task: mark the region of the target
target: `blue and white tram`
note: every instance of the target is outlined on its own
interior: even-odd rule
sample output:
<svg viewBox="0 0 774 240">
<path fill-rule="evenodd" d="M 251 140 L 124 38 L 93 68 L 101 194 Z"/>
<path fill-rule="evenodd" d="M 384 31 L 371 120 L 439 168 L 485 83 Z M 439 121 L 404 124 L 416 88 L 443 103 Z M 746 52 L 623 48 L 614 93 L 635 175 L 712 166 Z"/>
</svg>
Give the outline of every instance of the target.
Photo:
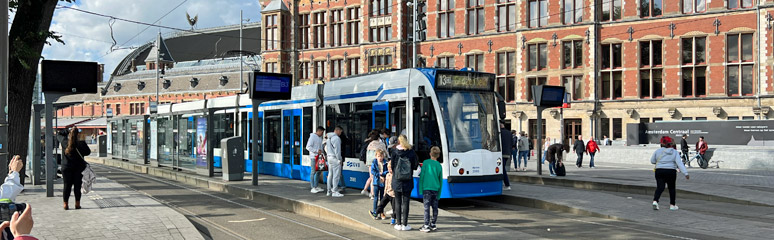
<svg viewBox="0 0 774 240">
<path fill-rule="evenodd" d="M 421 161 L 428 158 L 430 146 L 438 146 L 442 149 L 443 183 L 442 198 L 459 198 L 500 195 L 502 190 L 501 158 L 498 105 L 494 91 L 494 75 L 489 73 L 439 69 L 420 68 L 398 70 L 387 72 L 356 76 L 328 82 L 323 85 L 300 86 L 293 88 L 290 100 L 262 102 L 258 107 L 258 123 L 262 125 L 258 138 L 262 159 L 259 173 L 309 181 L 311 164 L 304 146 L 309 135 L 318 126 L 323 126 L 331 133 L 336 126 L 344 128 L 342 154 L 345 158 L 343 177 L 346 187 L 362 188 L 369 176 L 368 170 L 372 160 L 361 162 L 357 157 L 369 130 L 388 128 L 395 136 L 406 133 Z M 412 197 L 422 197 L 415 187 Z M 418 181 L 418 170 L 414 182 Z"/>
</svg>

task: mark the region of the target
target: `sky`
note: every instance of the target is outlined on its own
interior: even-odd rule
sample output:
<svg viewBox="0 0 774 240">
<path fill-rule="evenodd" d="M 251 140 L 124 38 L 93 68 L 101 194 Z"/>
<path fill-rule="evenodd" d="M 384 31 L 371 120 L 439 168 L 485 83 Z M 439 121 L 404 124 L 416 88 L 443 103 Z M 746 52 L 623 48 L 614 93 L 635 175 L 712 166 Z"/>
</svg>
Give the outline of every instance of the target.
<svg viewBox="0 0 774 240">
<path fill-rule="evenodd" d="M 65 8 L 56 8 L 50 30 L 57 32 L 65 43 L 64 45 L 54 41 L 45 46 L 42 54 L 45 59 L 56 60 L 95 61 L 105 65 L 105 73 L 104 78 L 106 82 L 118 63 L 134 48 L 154 40 L 160 30 L 163 35 L 176 30 L 153 27 L 143 31 L 147 26 L 116 20 L 112 26 L 112 32 L 109 24 L 110 18 L 96 16 Z M 187 29 L 191 28 L 186 19 L 186 12 L 193 16 L 198 15 L 197 29 L 239 24 L 239 11 L 244 10 L 244 18 L 248 18 L 250 22 L 260 22 L 260 3 L 256 0 L 105 0 L 79 0 L 74 3 L 59 2 L 61 5 L 125 19 L 148 23 L 154 22 L 169 12 L 167 16 L 161 19 L 157 24 L 176 28 Z M 111 32 L 116 42 L 115 49 L 111 50 L 113 43 Z"/>
</svg>

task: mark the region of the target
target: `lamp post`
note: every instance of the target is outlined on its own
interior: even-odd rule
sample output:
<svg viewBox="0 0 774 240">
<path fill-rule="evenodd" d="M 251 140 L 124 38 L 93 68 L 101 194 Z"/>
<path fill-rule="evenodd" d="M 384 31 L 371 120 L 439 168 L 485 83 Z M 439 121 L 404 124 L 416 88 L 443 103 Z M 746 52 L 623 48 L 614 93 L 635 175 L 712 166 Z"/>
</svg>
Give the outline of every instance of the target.
<svg viewBox="0 0 774 240">
<path fill-rule="evenodd" d="M 9 2 L 6 0 L 0 0 L 0 32 L 2 32 L 2 41 L 0 41 L 0 166 L 6 166 L 8 158 L 8 134 L 8 129 L 9 129 L 7 117 L 8 108 L 7 104 L 8 98 L 8 20 Z"/>
</svg>

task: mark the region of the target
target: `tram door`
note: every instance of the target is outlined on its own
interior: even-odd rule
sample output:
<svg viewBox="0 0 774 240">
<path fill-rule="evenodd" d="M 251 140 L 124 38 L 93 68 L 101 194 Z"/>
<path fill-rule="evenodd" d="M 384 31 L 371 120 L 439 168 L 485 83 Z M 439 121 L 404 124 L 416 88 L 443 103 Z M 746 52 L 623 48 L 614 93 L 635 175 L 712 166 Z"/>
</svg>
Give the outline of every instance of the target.
<svg viewBox="0 0 774 240">
<path fill-rule="evenodd" d="M 302 109 L 283 110 L 283 163 L 282 172 L 283 176 L 295 179 L 301 179 L 301 138 L 302 140 L 301 131 L 301 121 Z"/>
<path fill-rule="evenodd" d="M 384 128 L 389 128 L 389 102 L 373 102 L 372 105 L 372 129 L 380 130 Z"/>
</svg>

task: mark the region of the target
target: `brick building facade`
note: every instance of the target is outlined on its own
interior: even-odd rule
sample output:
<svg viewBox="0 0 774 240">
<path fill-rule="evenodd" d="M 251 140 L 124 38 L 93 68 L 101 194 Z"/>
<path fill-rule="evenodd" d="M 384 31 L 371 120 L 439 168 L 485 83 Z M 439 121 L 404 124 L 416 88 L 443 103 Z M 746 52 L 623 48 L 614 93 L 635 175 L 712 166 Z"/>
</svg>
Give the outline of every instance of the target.
<svg viewBox="0 0 774 240">
<path fill-rule="evenodd" d="M 773 115 L 770 110 L 774 103 L 774 30 L 774 0 L 440 0 L 426 0 L 425 7 L 426 38 L 418 44 L 417 55 L 429 66 L 456 68 L 470 67 L 478 71 L 491 72 L 497 75 L 497 91 L 507 100 L 508 124 L 514 129 L 534 134 L 536 113 L 531 101 L 530 86 L 535 84 L 566 85 L 573 107 L 564 110 L 550 109 L 545 112 L 547 136 L 556 139 L 563 129 L 567 138 L 577 135 L 626 139 L 626 123 L 691 120 L 730 120 L 767 119 Z M 281 1 L 263 1 L 264 70 L 295 74 L 297 84 L 305 84 L 374 71 L 411 66 L 411 8 L 397 0 Z"/>
</svg>

